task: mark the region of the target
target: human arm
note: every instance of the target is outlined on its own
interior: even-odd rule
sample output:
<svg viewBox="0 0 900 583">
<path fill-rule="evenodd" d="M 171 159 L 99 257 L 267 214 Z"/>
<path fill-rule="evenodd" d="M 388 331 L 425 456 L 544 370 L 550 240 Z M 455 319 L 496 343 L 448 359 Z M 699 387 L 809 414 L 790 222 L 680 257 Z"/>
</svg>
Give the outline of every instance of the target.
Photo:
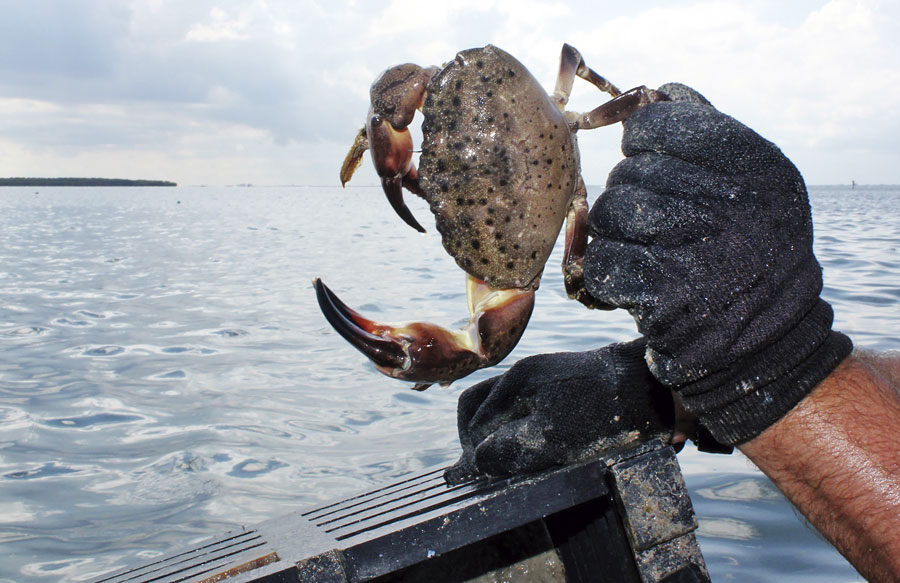
<svg viewBox="0 0 900 583">
<path fill-rule="evenodd" d="M 740 450 L 759 467 L 814 526 L 870 581 L 900 581 L 900 429 L 900 357 L 856 351 L 790 412 L 754 439 L 739 446 Z"/>
<path fill-rule="evenodd" d="M 822 271 L 812 252 L 812 222 L 803 177 L 778 148 L 742 124 L 714 110 L 703 98 L 692 103 L 659 103 L 648 106 L 626 121 L 623 150 L 627 158 L 612 171 L 606 190 L 591 209 L 592 237 L 585 260 L 587 290 L 600 301 L 630 310 L 647 342 L 646 361 L 656 380 L 678 392 L 688 412 L 694 414 L 721 444 L 737 444 L 787 495 L 808 518 L 859 570 L 875 581 L 900 581 L 898 491 L 900 407 L 896 393 L 900 371 L 898 359 L 859 353 L 847 359 L 852 345 L 847 337 L 831 329 L 832 309 L 821 297 Z"/>
<path fill-rule="evenodd" d="M 900 359 L 858 352 L 848 358 L 849 340 L 831 329 L 831 307 L 820 298 L 822 273 L 812 253 L 812 226 L 803 178 L 778 149 L 748 128 L 709 107 L 672 103 L 648 108 L 627 122 L 623 149 L 629 157 L 612 172 L 608 188 L 592 211 L 595 240 L 586 264 L 594 270 L 588 287 L 594 297 L 629 309 L 648 338 L 648 362 L 657 378 L 683 395 L 685 405 L 722 441 L 735 444 L 756 463 L 829 541 L 872 581 L 900 581 L 900 399 L 897 394 Z"/>
</svg>

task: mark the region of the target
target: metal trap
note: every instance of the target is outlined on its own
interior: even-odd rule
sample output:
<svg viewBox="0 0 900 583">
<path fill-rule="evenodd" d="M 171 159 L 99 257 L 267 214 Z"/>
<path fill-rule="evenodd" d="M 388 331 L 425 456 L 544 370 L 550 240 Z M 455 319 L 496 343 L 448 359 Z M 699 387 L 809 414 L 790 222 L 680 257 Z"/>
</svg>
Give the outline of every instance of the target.
<svg viewBox="0 0 900 583">
<path fill-rule="evenodd" d="M 483 479 L 452 487 L 443 480 L 443 468 L 436 468 L 372 490 L 261 523 L 253 528 L 227 534 L 138 567 L 127 569 L 96 579 L 94 583 L 310 582 L 315 583 L 485 583 L 515 581 L 558 583 L 649 583 L 704 582 L 709 580 L 702 554 L 693 533 L 697 524 L 673 449 L 657 441 L 618 454 L 533 476 L 492 482 Z"/>
</svg>

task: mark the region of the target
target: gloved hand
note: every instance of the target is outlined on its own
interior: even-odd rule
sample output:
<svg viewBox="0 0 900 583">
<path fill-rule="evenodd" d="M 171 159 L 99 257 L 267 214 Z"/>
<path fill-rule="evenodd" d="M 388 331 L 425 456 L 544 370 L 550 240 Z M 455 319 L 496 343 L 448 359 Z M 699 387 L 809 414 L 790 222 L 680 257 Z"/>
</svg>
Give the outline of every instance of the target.
<svg viewBox="0 0 900 583">
<path fill-rule="evenodd" d="M 511 367 L 505 374 L 488 379 L 464 391 L 458 403 L 458 430 L 463 451 L 462 458 L 444 474 L 449 483 L 458 483 L 476 475 L 505 476 L 542 470 L 555 465 L 563 465 L 638 441 L 645 441 L 658 435 L 667 441 L 672 436 L 675 413 L 671 391 L 656 381 L 649 372 L 644 361 L 645 343 L 640 339 L 626 344 L 615 344 L 596 350 L 578 353 L 541 354 L 523 359 Z"/>
<path fill-rule="evenodd" d="M 597 199 L 590 213 L 591 240 L 585 258 L 586 289 L 597 299 L 629 310 L 647 340 L 647 362 L 655 378 L 678 391 L 685 406 L 723 444 L 737 444 L 750 440 L 788 412 L 851 352 L 850 339 L 832 330 L 832 308 L 819 297 L 822 287 L 821 269 L 812 251 L 812 224 L 806 189 L 800 173 L 778 148 L 736 120 L 717 111 L 694 90 L 675 84 L 660 88 L 674 98 L 690 100 L 653 103 L 626 120 L 622 149 L 626 157 L 610 174 L 605 192 Z"/>
</svg>

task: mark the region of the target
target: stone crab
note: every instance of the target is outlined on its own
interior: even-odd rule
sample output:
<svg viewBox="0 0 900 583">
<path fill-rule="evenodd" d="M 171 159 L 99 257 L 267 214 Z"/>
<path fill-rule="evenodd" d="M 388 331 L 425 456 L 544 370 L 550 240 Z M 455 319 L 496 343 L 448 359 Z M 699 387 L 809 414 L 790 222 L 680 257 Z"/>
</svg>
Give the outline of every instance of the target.
<svg viewBox="0 0 900 583">
<path fill-rule="evenodd" d="M 555 90 L 551 97 L 520 62 L 502 50 L 491 45 L 463 51 L 442 68 L 403 64 L 386 69 L 373 83 L 368 121 L 358 134 L 341 168 L 340 179 L 346 185 L 368 149 L 390 205 L 409 226 L 425 232 L 403 201 L 403 188 L 427 200 L 446 250 L 466 273 L 470 320 L 461 330 L 453 331 L 430 323 L 384 324 L 371 321 L 348 307 L 317 277 L 314 282 L 320 309 L 337 332 L 374 362 L 378 371 L 392 377 L 417 383 L 413 388 L 421 391 L 436 382 L 446 385 L 479 369 L 499 363 L 517 344 L 530 318 L 543 269 L 564 222 L 566 226 L 563 272 L 567 294 L 589 307 L 610 309 L 594 300 L 583 287 L 583 256 L 587 240 L 587 205 L 575 132 L 620 122 L 645 104 L 668 99 L 665 94 L 642 86 L 623 93 L 587 66 L 576 48 L 564 44 Z M 610 101 L 584 114 L 564 110 L 577 75 L 613 97 Z M 413 165 L 413 142 L 408 127 L 418 109 L 423 113 L 423 139 L 418 169 Z"/>
</svg>

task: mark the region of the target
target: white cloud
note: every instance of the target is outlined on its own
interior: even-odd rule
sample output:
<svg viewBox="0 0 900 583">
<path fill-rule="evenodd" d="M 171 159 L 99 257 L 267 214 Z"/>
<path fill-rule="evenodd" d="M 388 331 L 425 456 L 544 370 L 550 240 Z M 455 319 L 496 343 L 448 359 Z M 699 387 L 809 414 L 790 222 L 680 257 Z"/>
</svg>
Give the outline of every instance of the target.
<svg viewBox="0 0 900 583">
<path fill-rule="evenodd" d="M 0 98 L 0 120 L 4 115 L 14 116 L 39 114 L 44 115 L 56 113 L 61 109 L 58 104 L 45 100 L 12 98 Z"/>
<path fill-rule="evenodd" d="M 173 180 L 214 183 L 226 165 L 231 173 L 247 172 L 238 182 L 265 182 L 263 171 L 293 182 L 329 183 L 368 107 L 368 87 L 377 72 L 397 62 L 444 63 L 461 49 L 495 43 L 518 57 L 548 89 L 553 87 L 562 42 L 577 45 L 591 66 L 622 87 L 678 80 L 694 85 L 720 107 L 782 146 L 813 182 L 829 182 L 854 174 L 859 181 L 900 182 L 895 164 L 878 162 L 896 156 L 900 108 L 893 96 L 900 94 L 899 39 L 900 9 L 886 0 L 801 0 L 787 4 L 777 0 L 645 1 L 639 4 L 612 4 L 599 11 L 595 3 L 530 0 L 463 0 L 427 3 L 399 0 L 383 3 L 299 0 L 221 0 L 184 3 L 167 0 L 92 3 L 86 10 L 74 11 L 62 1 L 0 9 L 0 50 L 18 57 L 0 63 L 0 127 L 9 157 L 0 160 L 0 174 L 17 174 L 37 159 L 52 168 L 58 160 L 80 157 L 90 174 L 103 174 L 107 147 L 132 152 L 135 173 L 146 156 L 148 169 L 170 161 Z M 580 136 L 587 182 L 599 183 L 619 157 L 620 128 L 605 128 Z M 608 98 L 584 83 L 576 85 L 570 107 L 584 111 Z M 355 181 L 375 183 L 374 172 L 362 170 Z M 68 20 L 65 31 L 48 25 L 62 14 Z M 297 162 L 298 153 L 315 158 L 316 163 Z M 201 150 L 205 164 L 191 168 Z M 198 151 L 180 147 L 193 142 Z M 210 169 L 206 180 L 197 173 Z M 871 180 L 857 173 L 863 167 Z"/>
<path fill-rule="evenodd" d="M 224 40 L 246 40 L 250 38 L 246 31 L 248 23 L 245 19 L 237 18 L 232 18 L 223 10 L 219 8 L 212 8 L 210 12 L 210 22 L 194 24 L 189 30 L 185 40 L 201 42 L 216 42 Z"/>
</svg>

